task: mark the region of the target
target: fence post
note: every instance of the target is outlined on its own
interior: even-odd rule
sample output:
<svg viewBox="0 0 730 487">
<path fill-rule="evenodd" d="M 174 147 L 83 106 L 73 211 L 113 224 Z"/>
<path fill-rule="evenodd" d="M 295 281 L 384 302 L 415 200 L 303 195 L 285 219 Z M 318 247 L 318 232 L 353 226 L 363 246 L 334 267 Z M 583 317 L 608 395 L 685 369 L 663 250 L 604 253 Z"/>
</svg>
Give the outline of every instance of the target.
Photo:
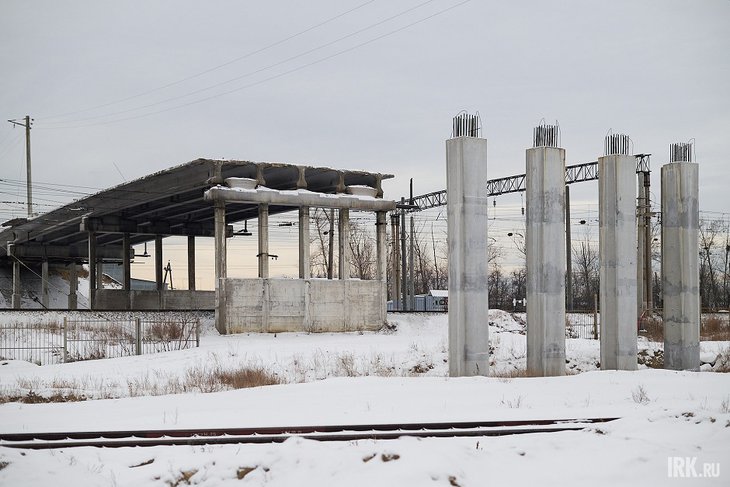
<svg viewBox="0 0 730 487">
<path fill-rule="evenodd" d="M 595 340 L 598 340 L 598 298 L 597 294 L 594 294 L 594 298 L 593 321 L 593 336 Z"/>
<path fill-rule="evenodd" d="M 135 345 L 136 355 L 141 355 L 142 351 L 141 342 L 142 342 L 141 331 L 141 318 L 137 317 L 135 320 Z"/>
<path fill-rule="evenodd" d="M 67 317 L 64 317 L 63 320 L 63 363 L 67 363 L 68 352 L 67 341 Z"/>
</svg>

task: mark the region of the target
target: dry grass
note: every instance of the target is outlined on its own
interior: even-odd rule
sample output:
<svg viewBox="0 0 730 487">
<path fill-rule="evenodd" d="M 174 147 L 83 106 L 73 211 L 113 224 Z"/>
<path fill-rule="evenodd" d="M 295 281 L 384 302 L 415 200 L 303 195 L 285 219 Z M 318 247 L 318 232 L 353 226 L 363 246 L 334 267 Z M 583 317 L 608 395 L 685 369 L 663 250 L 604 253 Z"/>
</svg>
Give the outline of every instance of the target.
<svg viewBox="0 0 730 487">
<path fill-rule="evenodd" d="M 726 315 L 721 315 L 711 314 L 703 316 L 702 323 L 700 330 L 700 339 L 704 341 L 730 341 L 730 316 Z"/>
</svg>

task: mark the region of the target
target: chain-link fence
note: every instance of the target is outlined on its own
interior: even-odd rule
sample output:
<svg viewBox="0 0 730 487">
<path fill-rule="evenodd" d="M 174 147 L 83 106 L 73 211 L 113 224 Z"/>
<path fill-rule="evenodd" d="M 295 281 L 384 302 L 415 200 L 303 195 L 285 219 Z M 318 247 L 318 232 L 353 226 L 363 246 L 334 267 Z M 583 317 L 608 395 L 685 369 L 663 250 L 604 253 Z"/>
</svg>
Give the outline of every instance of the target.
<svg viewBox="0 0 730 487">
<path fill-rule="evenodd" d="M 700 323 L 700 341 L 730 341 L 730 313 L 726 310 L 720 310 L 704 309 L 701 314 Z M 639 335 L 643 336 L 652 341 L 664 341 L 663 309 L 654 309 L 656 310 L 644 312 L 639 321 Z"/>
<path fill-rule="evenodd" d="M 0 359 L 24 360 L 42 365 L 127 356 L 186 349 L 199 346 L 200 323 L 198 318 L 155 319 L 137 318 L 113 319 L 109 318 L 97 319 L 72 319 L 64 318 L 62 322 L 36 323 L 0 323 Z"/>
</svg>

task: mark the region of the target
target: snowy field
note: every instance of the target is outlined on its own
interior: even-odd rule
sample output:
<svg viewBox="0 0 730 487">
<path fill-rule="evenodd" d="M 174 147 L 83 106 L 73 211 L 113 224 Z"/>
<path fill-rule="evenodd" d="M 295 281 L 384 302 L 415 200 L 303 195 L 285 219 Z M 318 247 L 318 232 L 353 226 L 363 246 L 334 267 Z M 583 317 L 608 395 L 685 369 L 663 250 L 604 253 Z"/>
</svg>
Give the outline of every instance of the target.
<svg viewBox="0 0 730 487">
<path fill-rule="evenodd" d="M 598 341 L 568 338 L 566 344 L 568 376 L 556 378 L 519 377 L 526 366 L 524 327 L 507 313 L 491 311 L 492 378 L 447 378 L 447 316 L 389 314 L 392 329 L 374 333 L 245 335 L 219 336 L 206 318 L 200 348 L 150 355 L 42 366 L 16 361 L 0 361 L 0 390 L 3 396 L 84 397 L 85 401 L 39 404 L 10 402 L 0 405 L 1 432 L 275 426 L 291 425 L 574 418 L 618 416 L 622 419 L 583 431 L 481 438 L 431 439 L 405 438 L 385 441 L 321 442 L 294 438 L 282 444 L 28 451 L 0 448 L 0 486 L 88 485 L 92 486 L 251 485 L 462 485 L 730 485 L 730 374 L 713 372 L 710 364 L 700 373 L 663 371 L 641 366 L 638 372 L 598 371 Z M 234 390 L 198 380 L 208 372 L 244 368 L 260 369 L 274 378 L 278 385 Z M 730 356 L 729 342 L 702 342 L 703 358 L 719 369 Z M 645 363 L 661 351 L 661 343 L 640 341 L 640 355 Z"/>
</svg>

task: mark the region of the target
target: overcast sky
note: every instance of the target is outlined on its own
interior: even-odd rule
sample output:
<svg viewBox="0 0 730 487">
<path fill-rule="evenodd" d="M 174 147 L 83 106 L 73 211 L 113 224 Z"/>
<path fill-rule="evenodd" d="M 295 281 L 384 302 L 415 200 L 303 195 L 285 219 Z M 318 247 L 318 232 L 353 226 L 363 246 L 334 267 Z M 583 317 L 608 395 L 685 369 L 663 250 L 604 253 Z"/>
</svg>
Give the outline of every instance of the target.
<svg viewBox="0 0 730 487">
<path fill-rule="evenodd" d="M 34 181 L 103 188 L 201 157 L 310 164 L 391 173 L 397 177 L 385 186 L 386 198 L 404 196 L 412 176 L 416 195 L 445 188 L 445 141 L 450 135 L 452 117 L 461 110 L 480 113 L 489 148 L 489 178 L 524 173 L 524 151 L 531 143 L 532 127 L 542 119 L 559 121 L 568 164 L 592 161 L 600 155 L 607 130 L 630 134 L 637 152 L 652 153 L 654 195 L 658 199 L 659 167 L 667 162 L 669 143 L 695 138 L 701 189 L 700 203 L 702 211 L 730 212 L 728 146 L 730 139 L 730 1 L 486 1 L 482 0 L 334 1 L 47 1 L 1 0 L 0 13 L 0 179 L 25 179 L 23 131 L 3 120 L 29 115 L 36 120 L 32 134 L 33 174 Z M 574 201 L 595 201 L 597 184 L 585 183 L 572 188 Z M 24 191 L 0 184 L 3 201 L 23 201 Z M 3 203 L 0 220 L 23 212 L 21 207 Z M 47 206 L 64 199 L 39 192 L 36 201 Z"/>
</svg>

